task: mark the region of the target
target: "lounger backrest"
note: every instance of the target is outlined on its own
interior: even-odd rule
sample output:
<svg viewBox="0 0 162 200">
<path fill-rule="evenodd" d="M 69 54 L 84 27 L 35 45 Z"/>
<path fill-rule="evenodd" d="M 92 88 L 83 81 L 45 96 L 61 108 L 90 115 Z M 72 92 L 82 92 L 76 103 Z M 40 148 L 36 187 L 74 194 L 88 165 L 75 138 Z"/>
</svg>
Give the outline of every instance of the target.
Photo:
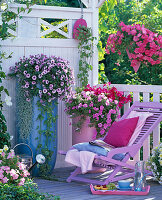
<svg viewBox="0 0 162 200">
<path fill-rule="evenodd" d="M 135 102 L 128 112 L 128 113 L 124 114 L 126 115 L 121 118 L 123 118 L 127 117 L 131 111 L 142 112 L 149 112 L 153 114 L 153 116 L 148 117 L 146 121 L 139 134 L 133 143 L 134 144 L 138 144 L 140 142 L 142 147 L 142 145 L 145 140 L 150 134 L 154 129 L 162 120 L 162 103 L 150 102 Z"/>
</svg>

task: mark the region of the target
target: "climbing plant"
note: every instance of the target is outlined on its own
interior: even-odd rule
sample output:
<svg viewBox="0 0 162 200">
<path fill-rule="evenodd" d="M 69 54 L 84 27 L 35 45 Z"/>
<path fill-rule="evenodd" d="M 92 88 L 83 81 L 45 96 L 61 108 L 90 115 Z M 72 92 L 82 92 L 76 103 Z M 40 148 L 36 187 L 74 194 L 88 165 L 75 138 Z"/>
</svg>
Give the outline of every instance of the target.
<svg viewBox="0 0 162 200">
<path fill-rule="evenodd" d="M 88 72 L 92 70 L 92 66 L 91 61 L 92 63 L 93 49 L 93 43 L 95 39 L 96 38 L 92 36 L 92 32 L 91 28 L 84 26 L 79 25 L 79 27 L 77 29 L 77 33 L 75 34 L 75 38 L 79 40 L 78 48 L 80 56 L 79 63 L 79 72 L 77 76 L 80 81 L 81 86 L 83 87 L 87 85 L 88 83 Z"/>
</svg>

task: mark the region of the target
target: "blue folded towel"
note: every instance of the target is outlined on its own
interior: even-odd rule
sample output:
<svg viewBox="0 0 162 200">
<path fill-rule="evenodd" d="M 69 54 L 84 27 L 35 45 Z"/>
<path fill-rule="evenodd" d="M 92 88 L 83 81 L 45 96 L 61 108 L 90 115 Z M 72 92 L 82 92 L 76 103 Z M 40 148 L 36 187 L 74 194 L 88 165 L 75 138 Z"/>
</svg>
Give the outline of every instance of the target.
<svg viewBox="0 0 162 200">
<path fill-rule="evenodd" d="M 97 154 L 98 155 L 107 156 L 107 155 L 110 150 L 111 149 L 100 147 L 101 146 L 97 146 L 89 144 L 89 142 L 85 142 L 83 143 L 79 143 L 72 146 L 79 151 L 89 151 Z M 115 154 L 112 158 L 116 160 L 121 160 L 123 159 L 125 155 L 120 153 L 119 154 Z"/>
</svg>

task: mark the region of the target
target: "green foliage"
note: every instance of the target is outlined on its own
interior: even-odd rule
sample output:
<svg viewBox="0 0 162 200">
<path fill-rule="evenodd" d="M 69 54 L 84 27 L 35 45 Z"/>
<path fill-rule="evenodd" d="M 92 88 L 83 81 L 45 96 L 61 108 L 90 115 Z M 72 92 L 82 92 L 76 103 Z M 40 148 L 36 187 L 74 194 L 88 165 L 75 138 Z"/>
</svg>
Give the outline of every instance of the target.
<svg viewBox="0 0 162 200">
<path fill-rule="evenodd" d="M 100 38 L 99 45 L 100 43 L 99 50 L 99 55 L 100 63 L 104 63 L 105 67 L 105 73 L 111 83 L 125 84 L 129 83 L 130 84 L 151 84 L 162 85 L 162 78 L 161 71 L 159 65 L 153 66 L 149 66 L 141 65 L 136 75 L 135 75 L 132 67 L 130 67 L 130 62 L 126 53 L 123 58 L 124 62 L 119 64 L 120 66 L 117 65 L 118 56 L 114 54 L 106 55 L 104 49 L 106 46 L 106 42 L 109 34 L 116 33 L 118 28 L 118 24 L 122 21 L 126 24 L 144 24 L 145 27 L 152 31 L 160 33 L 162 32 L 162 4 L 160 0 L 154 1 L 156 0 L 143 0 L 139 1 L 135 0 L 130 0 L 124 1 L 120 0 L 113 4 L 109 3 L 112 1 L 105 1 L 104 5 L 100 8 L 99 13 L 99 32 Z M 134 81 L 134 75 L 137 78 Z"/>
<path fill-rule="evenodd" d="M 100 63 L 102 64 L 99 64 L 99 71 L 98 82 L 101 83 L 107 83 L 108 81 L 108 79 L 106 75 L 105 74 L 105 68 L 104 63 Z"/>
<path fill-rule="evenodd" d="M 24 97 L 24 92 L 22 88 L 21 87 L 20 83 L 18 81 L 16 89 L 16 116 L 17 122 L 16 120 L 18 130 L 21 134 L 20 135 L 20 139 L 22 139 L 24 141 L 28 138 L 31 132 L 32 126 L 32 117 L 33 113 L 32 100 L 31 102 L 27 102 L 25 96 Z"/>
<path fill-rule="evenodd" d="M 7 133 L 7 128 L 6 121 L 5 117 L 2 112 L 3 104 L 1 97 L 2 97 L 2 92 L 7 93 L 5 94 L 9 95 L 8 91 L 5 87 L 1 85 L 0 88 L 0 148 L 3 148 L 4 145 L 10 146 L 11 145 L 10 142 L 10 136 L 8 132 Z M 5 73 L 2 71 L 2 67 L 0 65 L 0 84 L 2 84 L 2 82 L 6 77 Z M 1 61 L 0 59 L 0 63 L 1 65 Z"/>
<path fill-rule="evenodd" d="M 10 142 L 10 136 L 8 132 L 7 131 L 6 119 L 5 118 L 1 110 L 0 111 L 0 148 L 3 148 L 4 145 L 10 146 L 11 145 Z"/>
<path fill-rule="evenodd" d="M 162 143 L 159 144 L 159 145 L 152 150 L 152 154 L 148 160 L 147 165 L 148 166 L 151 168 L 148 170 L 151 170 L 156 181 L 157 180 L 162 186 L 162 177 L 161 179 L 162 175 Z"/>
<path fill-rule="evenodd" d="M 69 7 L 80 7 L 78 1 L 76 0 L 40 0 L 42 1 L 38 0 L 35 0 L 35 4 L 39 5 L 52 6 L 58 6 L 63 7 L 61 6 L 66 7 L 68 6 Z M 26 3 L 25 2 L 24 0 L 15 0 L 14 2 L 22 4 Z"/>
<path fill-rule="evenodd" d="M 20 186 L 5 184 L 0 183 L 0 199 L 3 200 L 59 200 L 60 198 L 61 197 L 57 196 L 45 194 L 40 193 L 38 189 L 36 188 L 35 184 L 33 184 L 30 180 L 27 185 L 26 183 L 24 186 Z"/>
<path fill-rule="evenodd" d="M 91 60 L 93 55 L 93 42 L 95 38 L 95 37 L 92 36 L 92 32 L 91 28 L 83 26 L 80 25 L 78 29 L 77 29 L 78 31 L 75 36 L 79 41 L 78 47 L 80 55 L 79 66 L 79 72 L 77 76 L 80 81 L 82 87 L 86 86 L 88 83 L 88 72 L 92 70 Z"/>
<path fill-rule="evenodd" d="M 48 146 L 50 145 L 48 145 L 51 141 L 55 141 L 56 139 L 56 130 L 52 130 L 52 126 L 55 122 L 56 124 L 57 117 L 54 112 L 52 104 L 55 104 L 56 107 L 57 103 L 58 102 L 49 102 L 43 105 L 43 107 L 39 100 L 38 102 L 37 100 L 37 105 L 40 112 L 40 113 L 37 118 L 37 119 L 40 122 L 38 127 L 39 138 L 37 138 L 38 142 L 37 150 L 41 153 L 46 157 L 46 159 L 45 163 L 40 166 L 40 175 L 43 176 L 47 176 L 51 170 L 49 163 L 54 152 L 49 149 Z M 41 138 L 44 134 L 45 138 L 44 145 L 42 145 Z M 42 130 L 42 121 L 46 127 L 46 129 L 44 130 Z M 46 114 L 47 119 L 45 120 L 44 121 L 43 115 L 44 115 Z"/>
</svg>

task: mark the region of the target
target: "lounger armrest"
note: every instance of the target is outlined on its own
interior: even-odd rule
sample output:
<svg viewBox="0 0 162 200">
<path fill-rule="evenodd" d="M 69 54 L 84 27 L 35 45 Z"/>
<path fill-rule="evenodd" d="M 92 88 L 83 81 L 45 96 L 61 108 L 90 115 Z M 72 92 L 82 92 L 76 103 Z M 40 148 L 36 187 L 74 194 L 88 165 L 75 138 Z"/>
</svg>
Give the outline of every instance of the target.
<svg viewBox="0 0 162 200">
<path fill-rule="evenodd" d="M 108 153 L 107 157 L 112 158 L 115 154 L 126 153 L 124 154 L 129 153 L 132 158 L 136 153 L 135 149 L 136 151 L 136 149 L 140 149 L 141 146 L 143 146 L 139 143 L 131 146 L 122 147 L 113 149 Z"/>
</svg>

